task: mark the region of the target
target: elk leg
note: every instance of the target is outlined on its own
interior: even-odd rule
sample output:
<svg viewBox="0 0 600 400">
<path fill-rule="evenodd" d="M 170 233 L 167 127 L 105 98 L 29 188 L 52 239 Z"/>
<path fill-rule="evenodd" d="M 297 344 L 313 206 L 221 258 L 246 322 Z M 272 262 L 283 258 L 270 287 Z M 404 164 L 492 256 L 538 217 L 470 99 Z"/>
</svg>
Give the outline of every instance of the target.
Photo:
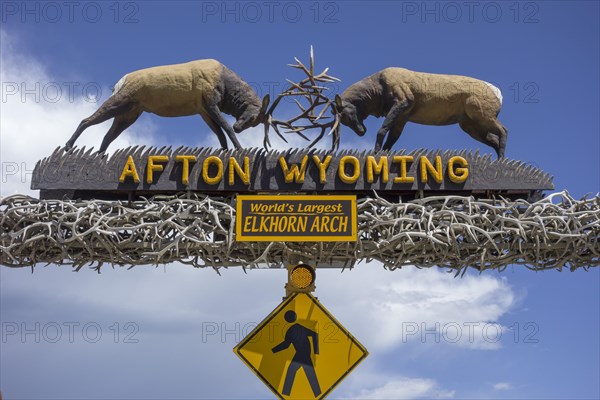
<svg viewBox="0 0 600 400">
<path fill-rule="evenodd" d="M 480 125 L 471 120 L 462 120 L 459 124 L 462 130 L 468 134 L 474 139 L 486 145 L 492 147 L 499 155 L 499 147 L 500 137 L 491 132 L 488 132 L 487 128 Z"/>
<path fill-rule="evenodd" d="M 228 149 L 228 146 L 227 141 L 225 135 L 219 125 L 213 120 L 209 117 L 205 117 L 204 115 L 200 115 L 209 127 L 216 135 L 222 148 L 224 149 Z"/>
<path fill-rule="evenodd" d="M 138 119 L 142 112 L 138 110 L 132 110 L 130 112 L 116 116 L 111 127 L 104 137 L 98 153 L 104 153 L 109 145 L 126 129 L 134 123 Z"/>
<path fill-rule="evenodd" d="M 112 96 L 105 101 L 99 109 L 88 118 L 83 119 L 72 136 L 66 144 L 66 149 L 71 149 L 76 141 L 83 131 L 89 127 L 103 122 L 118 115 L 122 114 L 128 111 L 132 108 L 133 104 L 125 99 Z"/>
<path fill-rule="evenodd" d="M 401 120 L 392 128 L 383 147 L 383 150 L 390 150 L 400 137 L 407 122 L 408 121 L 402 120 Z"/>
<path fill-rule="evenodd" d="M 395 126 L 399 124 L 399 119 L 402 115 L 404 113 L 410 109 L 411 105 L 407 100 L 405 100 L 394 104 L 388 113 L 382 125 L 377 134 L 376 142 L 374 150 L 377 152 L 380 151 L 385 137 L 388 132 Z"/>
<path fill-rule="evenodd" d="M 506 148 L 507 136 L 508 132 L 506 128 L 496 119 L 493 121 L 493 125 L 490 130 L 490 131 L 497 135 L 499 139 L 499 144 L 497 152 L 498 158 L 504 158 L 505 148 Z"/>
<path fill-rule="evenodd" d="M 242 147 L 237 139 L 236 135 L 232 128 L 221 114 L 219 108 L 215 105 L 211 105 L 213 106 L 209 106 L 207 110 L 209 115 L 218 126 L 223 129 L 234 145 L 237 149 L 241 149 Z M 228 148 L 225 145 L 224 148 Z"/>
<path fill-rule="evenodd" d="M 461 125 L 464 130 L 477 140 L 494 148 L 499 158 L 503 158 L 505 150 L 507 137 L 507 130 L 497 119 L 498 110 L 495 111 L 489 108 L 483 107 L 481 103 L 473 96 L 466 100 L 465 107 L 466 117 L 468 120 L 467 125 L 471 125 L 471 130 L 477 130 L 477 136 L 474 136 Z"/>
</svg>

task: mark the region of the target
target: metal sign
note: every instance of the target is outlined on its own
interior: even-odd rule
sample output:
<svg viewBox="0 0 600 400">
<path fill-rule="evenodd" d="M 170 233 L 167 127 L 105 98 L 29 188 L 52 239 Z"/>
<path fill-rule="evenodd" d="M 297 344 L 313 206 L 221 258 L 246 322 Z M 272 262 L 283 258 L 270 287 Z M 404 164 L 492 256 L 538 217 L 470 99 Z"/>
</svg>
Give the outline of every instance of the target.
<svg viewBox="0 0 600 400">
<path fill-rule="evenodd" d="M 234 349 L 235 354 L 281 399 L 323 399 L 368 355 L 367 351 L 320 303 L 317 299 L 308 293 L 296 293 L 285 300 L 242 341 Z"/>
<path fill-rule="evenodd" d="M 508 159 L 492 160 L 491 155 L 481 155 L 464 151 L 396 151 L 384 152 L 343 150 L 338 152 L 311 150 L 266 151 L 261 149 L 226 150 L 207 148 L 157 148 L 137 146 L 117 151 L 109 156 L 79 149 L 68 152 L 59 148 L 51 155 L 37 163 L 32 175 L 32 189 L 41 191 L 41 198 L 96 198 L 134 195 L 145 196 L 195 191 L 206 193 L 246 193 L 269 192 L 274 193 L 325 192 L 329 193 L 372 194 L 374 190 L 381 194 L 410 195 L 422 190 L 426 194 L 451 193 L 457 195 L 470 195 L 477 192 L 520 193 L 524 194 L 553 188 L 551 176 L 535 166 Z"/>
<path fill-rule="evenodd" d="M 255 195 L 237 195 L 236 241 L 290 241 L 305 242 L 357 241 L 356 195 L 283 195 L 277 196 Z"/>
</svg>

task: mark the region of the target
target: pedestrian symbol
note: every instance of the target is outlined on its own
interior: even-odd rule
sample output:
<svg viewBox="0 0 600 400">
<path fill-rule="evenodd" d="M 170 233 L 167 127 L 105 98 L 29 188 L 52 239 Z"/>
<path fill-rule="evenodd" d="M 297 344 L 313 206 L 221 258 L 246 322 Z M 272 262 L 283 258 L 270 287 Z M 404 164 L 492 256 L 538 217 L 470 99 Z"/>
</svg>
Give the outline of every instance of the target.
<svg viewBox="0 0 600 400">
<path fill-rule="evenodd" d="M 285 300 L 263 321 L 233 350 L 280 399 L 322 399 L 334 389 L 368 354 L 364 347 L 309 293 L 296 293 Z"/>
<path fill-rule="evenodd" d="M 296 352 L 287 370 L 282 394 L 288 396 L 290 395 L 294 379 L 299 369 L 303 368 L 313 392 L 314 397 L 318 397 L 321 392 L 314 368 L 311 358 L 311 346 L 309 342 L 311 336 L 315 355 L 319 355 L 318 346 L 318 334 L 315 332 L 297 323 L 286 330 L 284 341 L 272 349 L 273 353 L 279 352 L 287 348 L 292 344 Z M 295 311 L 290 310 L 285 313 L 285 320 L 290 323 L 296 322 L 297 316 Z"/>
</svg>

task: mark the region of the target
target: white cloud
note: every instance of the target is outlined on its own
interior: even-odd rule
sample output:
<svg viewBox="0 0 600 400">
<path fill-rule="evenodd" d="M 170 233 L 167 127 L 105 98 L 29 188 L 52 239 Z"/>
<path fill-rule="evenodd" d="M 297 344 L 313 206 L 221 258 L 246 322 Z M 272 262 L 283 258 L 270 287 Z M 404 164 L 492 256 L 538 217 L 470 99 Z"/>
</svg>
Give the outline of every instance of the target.
<svg viewBox="0 0 600 400">
<path fill-rule="evenodd" d="M 1 270 L 3 316 L 15 321 L 77 321 L 84 322 L 105 319 L 113 321 L 136 321 L 140 326 L 140 337 L 150 346 L 152 337 L 160 338 L 153 347 L 168 350 L 169 343 L 177 343 L 180 349 L 194 349 L 193 359 L 181 354 L 187 363 L 168 361 L 170 376 L 185 376 L 193 360 L 220 359 L 207 372 L 194 380 L 208 394 L 260 397 L 268 393 L 250 372 L 242 377 L 238 385 L 217 384 L 217 378 L 243 371 L 245 367 L 230 355 L 230 350 L 241 337 L 229 335 L 223 340 L 215 335 L 202 342 L 202 323 L 226 324 L 227 328 L 258 322 L 276 306 L 284 292 L 285 270 L 251 271 L 247 274 L 238 269 L 223 271 L 223 278 L 210 271 L 198 271 L 182 265 L 172 265 L 165 268 L 137 267 L 130 271 L 106 267 L 100 276 L 87 270 L 73 275 L 68 267 L 37 268 L 33 276 L 26 270 Z M 482 332 L 484 324 L 497 322 L 514 305 L 515 295 L 505 280 L 486 274 L 458 279 L 440 270 L 407 268 L 393 272 L 384 271 L 380 263 L 372 262 L 340 274 L 338 269 L 319 269 L 316 294 L 323 303 L 371 352 L 373 359 L 390 349 L 409 342 L 430 351 L 429 345 L 436 345 L 434 335 L 421 336 L 425 329 L 437 328 L 441 334 L 458 325 L 462 330 L 460 339 L 454 344 L 442 338 L 442 343 L 470 348 L 498 348 L 500 343 L 487 343 Z M 79 98 L 71 102 L 66 98 L 56 103 L 29 101 L 22 102 L 19 96 L 10 96 L 2 104 L 0 155 L 3 167 L 9 163 L 25 164 L 25 170 L 32 170 L 36 161 L 46 156 L 56 147 L 65 143 L 81 119 L 94 112 L 98 105 Z M 455 391 L 444 389 L 433 378 L 380 377 L 360 378 L 352 396 L 364 398 L 452 398 Z M 52 82 L 60 79 L 49 75 L 42 63 L 17 52 L 14 39 L 2 32 L 2 82 L 24 82 L 30 87 L 37 82 Z M 69 346 L 73 358 L 66 357 L 57 364 L 52 354 L 28 347 L 30 343 L 23 343 L 2 356 L 20 360 L 22 352 L 35 352 L 41 365 L 53 365 L 52 371 L 62 371 L 81 354 L 79 342 Z M 148 133 L 154 133 L 154 125 L 140 120 L 110 147 L 118 148 L 137 143 L 154 144 Z M 21 171 L 8 177 L 4 168 L 0 194 L 29 193 L 29 174 L 24 182 L 21 178 Z M 110 122 L 85 131 L 77 145 L 98 145 Z M 257 127 L 240 134 L 239 139 L 243 146 L 262 147 L 263 128 Z M 153 373 L 152 364 L 135 362 L 140 371 L 131 385 L 147 386 L 147 375 Z M 203 125 L 206 135 L 191 145 L 217 146 L 216 137 Z M 89 357 L 104 357 L 100 347 L 87 347 Z M 15 374 L 29 372 L 30 365 L 16 363 L 13 370 Z M 108 379 L 117 379 L 101 363 L 97 366 Z M 296 147 L 305 147 L 306 142 L 296 137 L 290 142 Z M 61 375 L 49 374 L 47 379 L 61 384 Z M 415 324 L 419 332 L 410 335 L 407 330 Z M 470 334 L 466 324 L 479 324 Z M 272 140 L 278 149 L 288 145 Z M 320 144 L 327 149 L 330 143 L 326 140 Z M 83 384 L 77 393 L 87 393 Z M 386 366 L 376 365 L 376 369 L 384 370 Z M 251 394 L 242 389 L 253 387 Z"/>
<path fill-rule="evenodd" d="M 383 350 L 407 343 L 448 344 L 474 349 L 497 349 L 501 347 L 502 326 L 495 323 L 513 307 L 516 297 L 506 280 L 486 275 L 467 275 L 461 279 L 435 268 L 429 269 L 408 268 L 391 272 L 381 270 L 376 262 L 366 265 L 360 265 L 354 270 L 344 274 L 338 279 L 319 282 L 318 287 L 324 294 L 335 293 L 330 306 L 338 314 L 357 322 L 355 335 L 364 339 L 369 348 Z"/>
<path fill-rule="evenodd" d="M 456 391 L 442 388 L 436 380 L 428 378 L 419 378 L 389 375 L 378 373 L 361 371 L 361 378 L 355 379 L 352 384 L 356 387 L 346 392 L 343 396 L 344 398 L 359 399 L 400 399 L 404 400 L 413 399 L 450 399 L 455 397 Z"/>
<path fill-rule="evenodd" d="M 459 280 L 437 269 L 421 270 L 410 268 L 393 272 L 385 271 L 378 262 L 358 266 L 353 270 L 340 274 L 339 269 L 319 269 L 316 294 L 323 303 L 371 352 L 380 353 L 408 343 L 420 346 L 458 346 L 473 349 L 499 349 L 502 341 L 488 342 L 483 331 L 488 322 L 496 321 L 512 307 L 514 296 L 510 287 L 502 280 L 486 276 L 467 276 Z M 6 294 L 35 293 L 49 303 L 73 304 L 107 313 L 129 312 L 157 324 L 162 322 L 155 317 L 166 318 L 170 325 L 190 326 L 190 321 L 230 321 L 244 323 L 258 322 L 275 306 L 283 293 L 285 270 L 249 270 L 246 275 L 238 269 L 223 270 L 221 278 L 211 270 L 198 271 L 186 266 L 176 264 L 164 267 L 139 266 L 130 271 L 120 268 L 115 272 L 107 265 L 98 279 L 94 273 L 83 271 L 77 274 L 65 273 L 65 267 L 53 272 L 56 267 L 38 268 L 31 280 L 23 281 L 14 273 L 3 276 L 7 283 Z M 488 338 L 495 338 L 496 329 L 487 327 Z M 462 329 L 460 340 L 454 340 L 456 327 Z M 104 291 L 109 281 L 112 295 L 106 296 Z M 438 323 L 440 335 L 429 333 Z M 248 299 L 252 299 L 252 307 L 241 307 Z M 169 285 L 177 290 L 166 289 L 164 279 L 168 279 Z M 443 333 L 451 334 L 450 341 Z"/>
<path fill-rule="evenodd" d="M 493 385 L 493 389 L 497 391 L 503 391 L 510 390 L 514 387 L 509 383 L 505 382 L 499 382 Z"/>
<path fill-rule="evenodd" d="M 453 398 L 455 393 L 454 391 L 439 390 L 436 382 L 431 379 L 409 378 L 398 378 L 388 382 L 384 385 L 370 390 L 363 390 L 356 398 L 365 399 L 418 399 L 422 398 L 435 399 L 444 399 Z"/>
<path fill-rule="evenodd" d="M 77 87 L 73 87 L 71 82 L 63 77 L 52 76 L 41 61 L 20 51 L 18 39 L 1 30 L 1 60 L 0 79 L 2 86 L 0 133 L 0 160 L 2 164 L 0 180 L 0 195 L 4 196 L 17 193 L 37 195 L 30 187 L 31 174 L 37 161 L 49 155 L 56 147 L 64 145 L 82 119 L 92 114 L 110 94 L 111 89 L 109 85 L 92 82 L 87 83 L 79 82 Z M 155 137 L 157 128 L 151 117 L 145 114 L 110 145 L 109 151 L 137 144 L 154 145 L 162 145 L 162 139 Z M 98 148 L 112 121 L 112 119 L 101 124 L 88 128 L 77 141 L 76 145 Z M 243 147 L 263 147 L 264 127 L 260 125 L 239 134 L 238 139 Z M 274 149 L 283 150 L 291 147 L 304 148 L 310 143 L 296 135 L 286 134 L 287 144 L 270 129 L 270 138 Z M 204 123 L 198 118 L 200 134 L 188 146 L 220 147 L 217 138 Z M 101 88 L 101 96 L 97 102 L 85 97 L 83 87 L 88 84 L 93 88 Z M 329 136 L 317 144 L 317 148 L 330 148 Z M 230 117 L 226 117 L 231 124 L 235 121 Z"/>
<path fill-rule="evenodd" d="M 240 268 L 223 269 L 220 278 L 214 271 L 175 264 L 164 267 L 140 266 L 132 269 L 104 267 L 100 275 L 84 268 L 80 273 L 72 273 L 70 267 L 38 267 L 32 275 L 28 269 L 0 269 L 2 319 L 18 323 L 27 322 L 30 329 L 34 321 L 59 323 L 77 322 L 82 325 L 91 321 L 98 322 L 106 333 L 101 345 L 91 346 L 79 339 L 73 344 L 61 340 L 65 350 L 57 362 L 49 343 L 21 343 L 3 350 L 3 361 L 14 365 L 6 381 L 27 373 L 45 375 L 39 389 L 59 397 L 66 396 L 65 386 L 82 398 L 94 393 L 105 398 L 117 398 L 107 387 L 88 382 L 73 386 L 58 372 L 87 359 L 95 360 L 90 374 L 97 373 L 138 395 L 152 390 L 169 397 L 184 397 L 200 389 L 207 397 L 250 398 L 268 397 L 269 392 L 242 363 L 232 355 L 231 350 L 247 331 L 246 327 L 259 322 L 278 304 L 284 293 L 286 270 L 249 270 L 246 275 Z M 430 325 L 435 321 L 495 321 L 511 307 L 512 290 L 503 280 L 485 275 L 458 279 L 438 269 L 424 270 L 409 268 L 393 272 L 385 271 L 379 263 L 372 262 L 340 274 L 340 269 L 318 269 L 316 297 L 372 354 L 339 388 L 344 398 L 452 398 L 453 388 L 445 388 L 429 377 L 386 376 L 380 373 L 398 367 L 388 364 L 383 356 L 402 343 L 402 321 L 426 321 Z M 130 320 L 139 326 L 139 346 L 120 347 L 113 343 L 110 328 L 117 321 L 123 326 Z M 429 335 L 423 345 L 418 334 L 408 339 L 423 360 L 444 357 L 438 350 L 446 343 L 432 343 Z M 159 376 L 187 377 L 192 370 L 203 372 L 177 384 L 177 390 L 163 394 Z M 118 369 L 105 368 L 111 361 L 106 357 L 116 352 L 124 364 L 137 365 L 124 381 Z M 33 371 L 30 365 L 19 361 L 24 353 L 36 353 L 36 367 Z M 41 397 L 24 386 L 21 390 L 30 398 Z M 152 356 L 161 358 L 161 370 L 156 370 Z M 225 377 L 236 375 L 236 385 L 229 385 Z M 201 360 L 215 360 L 209 366 Z M 368 366 L 376 372 L 369 375 Z"/>
<path fill-rule="evenodd" d="M 64 145 L 82 119 L 92 114 L 111 91 L 108 86 L 90 82 L 90 87 L 101 87 L 102 97 L 99 102 L 90 101 L 83 96 L 82 85 L 76 88 L 70 89 L 68 80 L 61 77 L 51 75 L 40 61 L 19 51 L 18 39 L 0 30 L 1 56 L 0 80 L 2 84 L 0 131 L 0 158 L 1 164 L 0 195 L 8 195 L 18 193 L 34 195 L 38 194 L 29 189 L 32 171 L 37 161 L 49 155 L 56 147 Z M 154 124 L 148 119 L 142 118 L 116 140 L 108 150 L 125 147 L 138 143 L 149 145 L 154 144 Z M 103 137 L 112 122 L 110 120 L 86 130 L 77 142 L 77 146 L 93 146 L 98 148 Z"/>
</svg>

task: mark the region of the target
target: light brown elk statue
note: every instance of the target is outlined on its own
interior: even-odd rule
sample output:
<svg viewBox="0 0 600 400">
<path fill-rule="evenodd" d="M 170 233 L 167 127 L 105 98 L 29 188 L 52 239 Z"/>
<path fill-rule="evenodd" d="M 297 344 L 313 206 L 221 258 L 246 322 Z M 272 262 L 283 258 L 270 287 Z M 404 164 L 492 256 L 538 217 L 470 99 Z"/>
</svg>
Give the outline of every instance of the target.
<svg viewBox="0 0 600 400">
<path fill-rule="evenodd" d="M 367 132 L 363 120 L 370 115 L 378 117 L 385 116 L 385 120 L 377 133 L 375 151 L 390 150 L 399 138 L 406 123 L 411 122 L 426 125 L 448 125 L 458 123 L 463 130 L 476 140 L 493 148 L 500 159 L 504 157 L 507 138 L 507 130 L 497 118 L 502 104 L 502 96 L 499 89 L 487 82 L 464 76 L 423 73 L 412 71 L 402 68 L 387 68 L 351 85 L 341 96 L 335 96 L 335 108 L 343 124 L 349 127 L 361 137 Z M 387 140 L 383 143 L 387 133 Z"/>
<path fill-rule="evenodd" d="M 132 72 L 122 77 L 117 83 L 110 98 L 106 100 L 96 112 L 82 121 L 66 145 L 68 149 L 72 148 L 77 139 L 85 129 L 114 117 L 113 124 L 103 139 L 99 152 L 104 152 L 110 144 L 127 128 L 132 125 L 144 111 L 167 117 L 189 116 L 199 114 L 218 138 L 220 144 L 224 149 L 228 148 L 224 131 L 237 149 L 242 148 L 234 134 L 264 122 L 269 100 L 269 94 L 262 101 L 251 87 L 232 71 L 216 60 L 206 59 L 180 64 L 153 67 Z M 232 129 L 220 112 L 234 116 L 236 121 Z"/>
</svg>

